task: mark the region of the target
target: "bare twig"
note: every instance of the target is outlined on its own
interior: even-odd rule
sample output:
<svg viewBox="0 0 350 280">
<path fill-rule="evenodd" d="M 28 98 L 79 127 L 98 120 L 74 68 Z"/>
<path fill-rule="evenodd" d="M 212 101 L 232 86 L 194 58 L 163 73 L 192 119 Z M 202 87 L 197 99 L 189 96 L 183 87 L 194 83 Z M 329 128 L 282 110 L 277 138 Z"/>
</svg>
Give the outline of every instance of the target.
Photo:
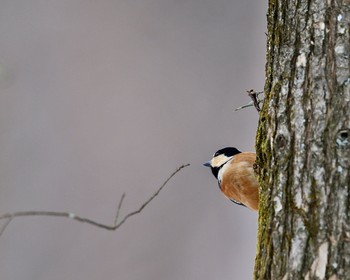
<svg viewBox="0 0 350 280">
<path fill-rule="evenodd" d="M 248 104 L 235 108 L 234 111 L 238 111 L 245 108 L 249 107 L 254 106 L 252 101 L 251 100 Z"/>
<path fill-rule="evenodd" d="M 114 222 L 112 225 L 100 223 L 91 219 L 79 216 L 73 213 L 67 212 L 42 211 L 22 211 L 0 215 L 0 220 L 6 220 L 2 226 L 0 230 L 0 237 L 13 219 L 17 217 L 32 216 L 39 216 L 62 217 L 69 218 L 77 221 L 86 223 L 90 225 L 94 226 L 108 230 L 115 230 L 125 223 L 127 219 L 139 213 L 156 197 L 169 181 L 172 177 L 176 175 L 180 170 L 190 165 L 191 164 L 186 164 L 177 168 L 164 182 L 153 195 L 136 210 L 128 214 L 118 223 L 118 219 L 122 204 L 125 197 L 125 194 L 122 195 L 118 205 Z"/>
<path fill-rule="evenodd" d="M 7 218 L 7 219 L 1 228 L 0 233 L 0 237 L 2 235 L 6 228 L 12 220 L 13 218 L 14 217 L 11 217 Z"/>
<path fill-rule="evenodd" d="M 263 93 L 263 91 L 259 92 L 257 92 L 252 89 L 248 91 L 245 91 L 249 94 L 248 95 L 252 100 L 247 104 L 237 108 L 234 110 L 236 111 L 249 107 L 254 106 L 259 113 L 261 111 L 260 107 L 260 103 L 264 102 L 263 101 L 263 99 L 261 99 L 260 100 L 259 95 Z"/>
<path fill-rule="evenodd" d="M 123 195 L 121 197 L 120 201 L 118 205 L 116 216 L 115 215 L 114 225 L 116 225 L 119 217 L 119 213 L 124 199 L 126 195 L 124 192 Z"/>
<path fill-rule="evenodd" d="M 255 91 L 252 89 L 248 91 L 247 92 L 249 96 L 252 100 L 254 106 L 259 113 L 261 110 L 259 104 L 258 95 L 259 93 Z M 261 91 L 260 93 L 262 93 Z"/>
</svg>

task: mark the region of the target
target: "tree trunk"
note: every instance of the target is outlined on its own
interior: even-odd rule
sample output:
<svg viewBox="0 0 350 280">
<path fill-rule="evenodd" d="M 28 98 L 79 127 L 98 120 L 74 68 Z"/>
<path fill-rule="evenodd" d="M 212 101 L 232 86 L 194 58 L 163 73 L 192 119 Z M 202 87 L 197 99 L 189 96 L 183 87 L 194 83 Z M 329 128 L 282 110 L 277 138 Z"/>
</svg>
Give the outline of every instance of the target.
<svg viewBox="0 0 350 280">
<path fill-rule="evenodd" d="M 260 116 L 256 147 L 257 153 L 257 171 L 261 181 L 258 244 L 254 275 L 255 279 L 350 279 L 350 88 L 349 58 L 350 54 L 350 0 L 297 0 L 269 0 L 268 18 L 268 36 L 265 93 L 265 101 Z"/>
</svg>

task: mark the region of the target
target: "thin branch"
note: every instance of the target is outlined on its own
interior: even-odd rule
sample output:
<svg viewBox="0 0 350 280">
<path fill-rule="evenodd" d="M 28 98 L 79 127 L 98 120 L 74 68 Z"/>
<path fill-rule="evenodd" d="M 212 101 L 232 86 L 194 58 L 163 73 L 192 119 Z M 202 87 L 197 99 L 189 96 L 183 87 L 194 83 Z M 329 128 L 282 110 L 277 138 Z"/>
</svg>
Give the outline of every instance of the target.
<svg viewBox="0 0 350 280">
<path fill-rule="evenodd" d="M 177 168 L 164 182 L 153 195 L 136 210 L 128 214 L 118 223 L 118 219 L 122 204 L 125 197 L 125 194 L 122 195 L 118 206 L 113 224 L 111 225 L 98 222 L 91 219 L 79 216 L 73 213 L 67 212 L 41 211 L 22 211 L 0 215 L 0 220 L 6 220 L 2 226 L 0 230 L 0 237 L 13 219 L 17 217 L 34 216 L 39 216 L 62 217 L 69 218 L 74 220 L 92 225 L 101 228 L 108 230 L 116 230 L 122 225 L 131 217 L 141 212 L 161 191 L 166 185 L 172 177 L 176 175 L 180 170 L 190 165 L 191 164 L 186 164 Z"/>
<path fill-rule="evenodd" d="M 0 236 L 2 235 L 6 228 L 12 220 L 13 218 L 14 217 L 11 217 L 7 218 L 7 219 L 3 225 L 0 230 Z"/>
<path fill-rule="evenodd" d="M 248 94 L 251 99 L 252 99 L 254 107 L 255 107 L 258 112 L 262 111 L 261 110 L 259 104 L 260 101 L 258 99 L 258 95 L 262 93 L 263 92 L 257 92 L 252 89 L 246 92 L 248 93 Z"/>
<path fill-rule="evenodd" d="M 254 106 L 253 101 L 250 101 L 248 104 L 235 108 L 234 111 L 238 111 L 245 108 L 249 107 Z"/>
<path fill-rule="evenodd" d="M 114 222 L 113 226 L 114 225 L 116 225 L 119 217 L 119 213 L 124 199 L 126 195 L 124 192 L 123 195 L 122 195 L 118 206 L 117 211 Z"/>
<path fill-rule="evenodd" d="M 249 94 L 248 95 L 251 99 L 253 101 L 251 101 L 247 104 L 237 108 L 233 111 L 237 111 L 248 107 L 254 106 L 259 113 L 261 111 L 260 107 L 260 103 L 264 102 L 263 101 L 263 99 L 261 99 L 260 100 L 259 95 L 263 93 L 263 91 L 259 92 L 257 92 L 252 89 L 248 91 L 245 91 Z"/>
</svg>

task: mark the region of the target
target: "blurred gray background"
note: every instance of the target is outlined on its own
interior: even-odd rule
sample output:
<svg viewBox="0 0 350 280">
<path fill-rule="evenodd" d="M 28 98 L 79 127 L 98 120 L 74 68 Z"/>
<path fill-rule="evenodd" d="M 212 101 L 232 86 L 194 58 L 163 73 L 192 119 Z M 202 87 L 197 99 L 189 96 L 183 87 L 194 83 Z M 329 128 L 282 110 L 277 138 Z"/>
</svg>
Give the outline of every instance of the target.
<svg viewBox="0 0 350 280">
<path fill-rule="evenodd" d="M 106 223 L 112 223 L 120 196 L 126 192 L 122 215 L 138 208 L 180 164 L 188 163 L 192 165 L 175 176 L 155 200 L 140 214 L 132 218 L 115 233 L 66 219 L 39 217 L 14 219 L 0 239 L 0 278 L 6 280 L 116 279 L 127 280 L 152 279 L 252 279 L 256 244 L 257 214 L 234 204 L 224 198 L 209 170 L 202 166 L 218 148 L 234 145 L 242 150 L 253 150 L 258 116 L 252 107 L 235 113 L 234 108 L 249 102 L 244 90 L 252 88 L 262 90 L 264 81 L 265 33 L 266 1 L 240 0 L 106 0 L 94 1 L 0 0 L 0 134 L 0 213 L 27 210 L 68 211 Z"/>
</svg>

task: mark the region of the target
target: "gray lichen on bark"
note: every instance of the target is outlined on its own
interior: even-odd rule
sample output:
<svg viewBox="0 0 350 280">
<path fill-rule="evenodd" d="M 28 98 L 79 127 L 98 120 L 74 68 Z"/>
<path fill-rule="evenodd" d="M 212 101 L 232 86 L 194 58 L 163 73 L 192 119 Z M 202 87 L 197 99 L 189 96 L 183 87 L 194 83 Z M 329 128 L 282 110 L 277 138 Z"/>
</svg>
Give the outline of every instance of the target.
<svg viewBox="0 0 350 280">
<path fill-rule="evenodd" d="M 350 274 L 350 109 L 350 1 L 317 0 L 313 1 L 278 1 L 270 0 L 268 14 L 268 36 L 265 93 L 265 101 L 260 117 L 256 146 L 258 171 L 261 188 L 258 246 L 255 271 L 255 279 L 334 279 L 347 279 Z"/>
</svg>

